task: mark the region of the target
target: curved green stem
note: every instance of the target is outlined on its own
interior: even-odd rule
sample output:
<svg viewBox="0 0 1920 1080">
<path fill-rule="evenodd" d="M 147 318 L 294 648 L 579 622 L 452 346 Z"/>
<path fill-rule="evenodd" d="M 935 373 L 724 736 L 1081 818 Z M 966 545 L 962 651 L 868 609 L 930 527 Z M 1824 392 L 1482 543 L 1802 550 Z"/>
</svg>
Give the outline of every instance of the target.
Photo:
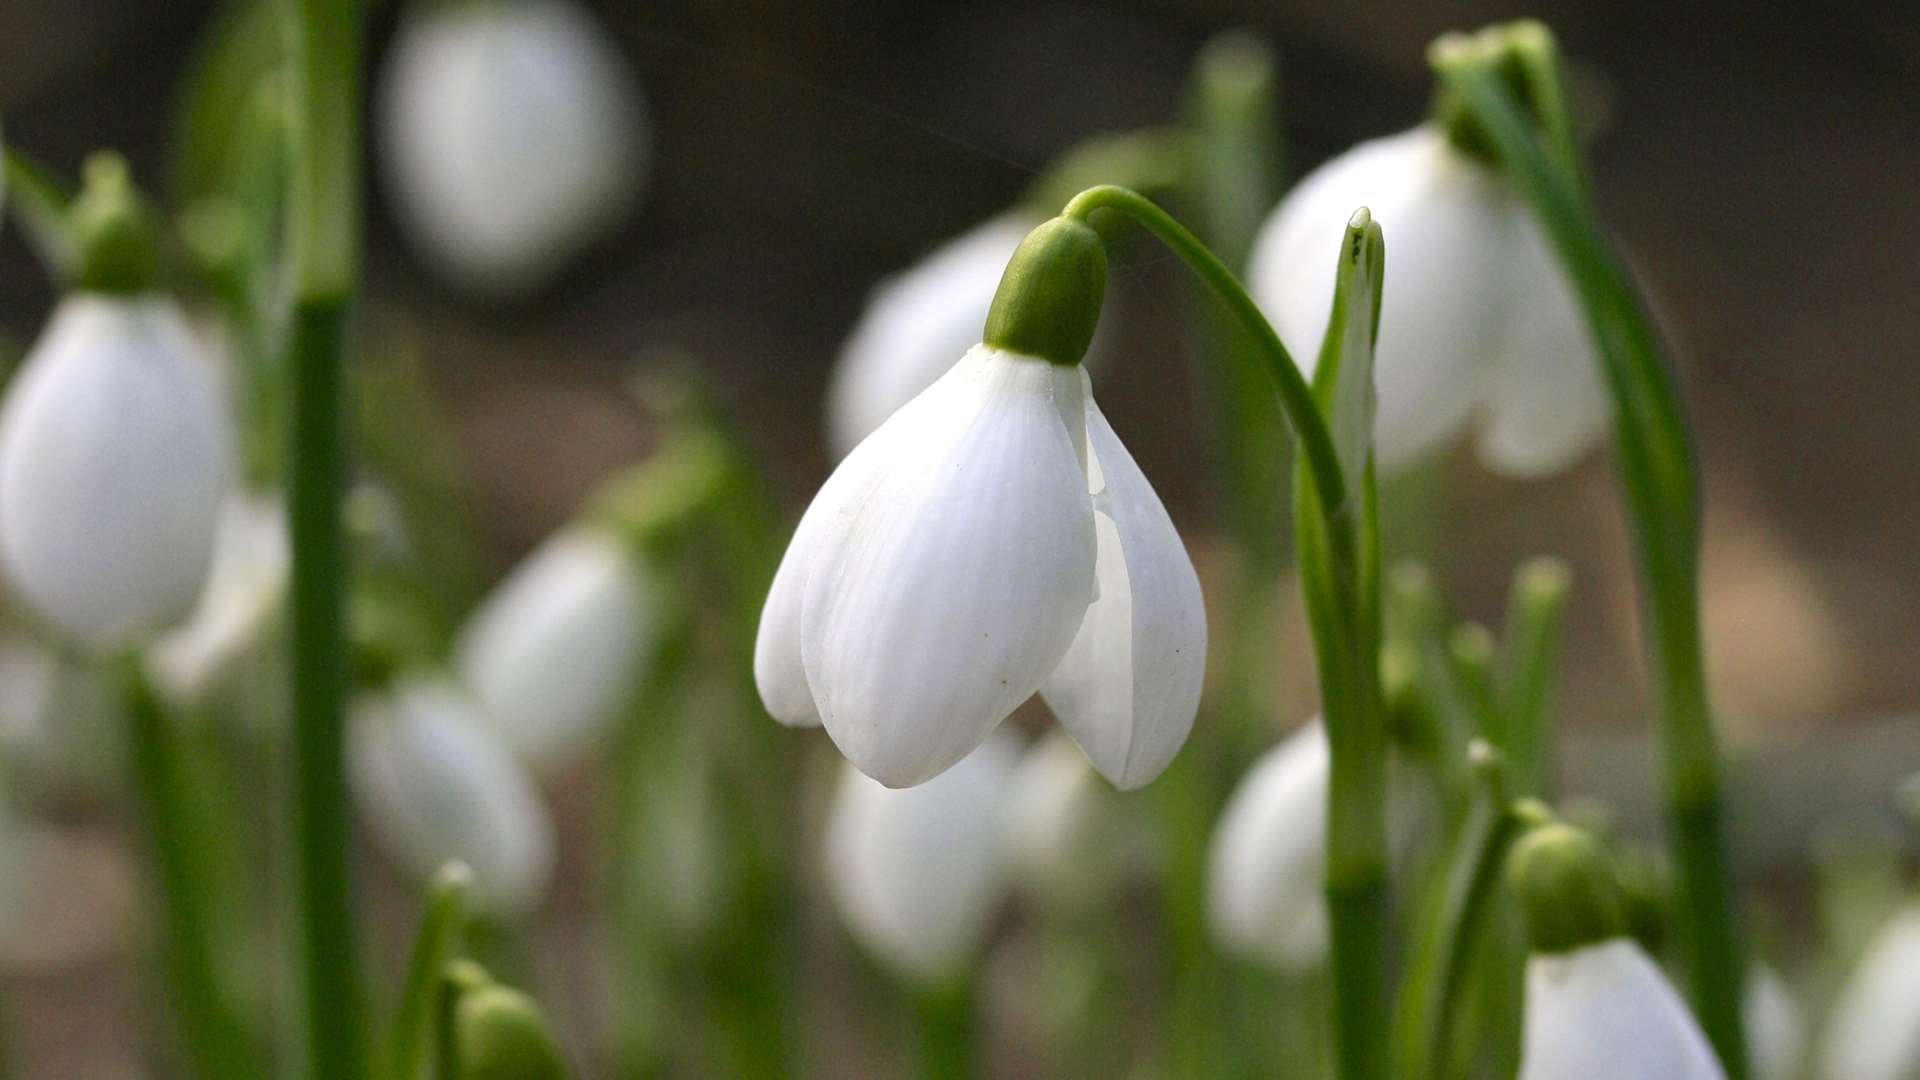
<svg viewBox="0 0 1920 1080">
<path fill-rule="evenodd" d="M 466 916 L 466 895 L 471 884 L 471 872 L 464 863 L 450 862 L 439 871 L 431 886 L 409 966 L 404 989 L 385 1045 L 384 1080 L 435 1080 L 437 1043 L 435 1029 L 442 1001 L 444 971 L 458 950 Z"/>
<path fill-rule="evenodd" d="M 288 495 L 292 551 L 290 616 L 295 841 L 300 922 L 306 1071 L 324 1079 L 367 1076 L 369 1065 L 354 922 L 350 852 L 351 804 L 343 762 L 344 706 L 349 681 L 343 610 L 349 569 L 341 513 L 347 474 L 343 399 L 351 307 L 358 272 L 360 147 L 358 137 L 361 4 L 356 0 L 298 0 L 293 23 L 300 136 L 292 176 L 289 225 L 294 303 L 290 364 L 292 400 Z"/>
<path fill-rule="evenodd" d="M 244 1024 L 220 982 L 208 894 L 199 878 L 193 798 L 176 732 L 162 704 L 155 695 L 137 656 L 126 660 L 123 678 L 129 725 L 129 754 L 135 784 L 149 831 L 165 936 L 162 946 L 169 989 L 180 1020 L 185 1044 L 197 1074 L 210 1080 L 241 1080 L 255 1074 Z"/>
<path fill-rule="evenodd" d="M 1681 937 L 1694 1007 L 1732 1080 L 1747 1075 L 1741 1005 L 1745 968 L 1721 809 L 1719 764 L 1704 671 L 1697 591 L 1699 493 L 1691 438 L 1671 370 L 1651 319 L 1586 199 L 1563 94 L 1540 94 L 1538 87 L 1559 83 L 1551 42 L 1537 27 L 1518 43 L 1534 101 L 1549 111 L 1544 126 L 1552 147 L 1543 147 L 1534 124 L 1497 70 L 1499 55 L 1477 40 L 1445 39 L 1434 48 L 1433 62 L 1441 77 L 1481 124 L 1504 167 L 1544 227 L 1583 304 L 1614 402 L 1617 453 L 1635 544 L 1659 704 L 1665 795 L 1678 864 Z"/>
</svg>

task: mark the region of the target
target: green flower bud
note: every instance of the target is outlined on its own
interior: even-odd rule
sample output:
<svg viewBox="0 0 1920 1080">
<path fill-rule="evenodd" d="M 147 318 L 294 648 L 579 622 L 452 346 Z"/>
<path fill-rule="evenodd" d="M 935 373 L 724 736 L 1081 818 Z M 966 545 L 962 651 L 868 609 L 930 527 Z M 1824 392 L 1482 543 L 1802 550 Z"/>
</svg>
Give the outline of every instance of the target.
<svg viewBox="0 0 1920 1080">
<path fill-rule="evenodd" d="M 454 1010 L 455 1075 L 461 1080 L 562 1080 L 569 1075 L 544 1014 L 527 994 L 492 982 L 476 966 L 466 962 L 449 971 L 449 979 L 459 991 Z"/>
<path fill-rule="evenodd" d="M 1508 882 L 1525 917 L 1533 951 L 1545 953 L 1566 952 L 1625 934 L 1627 926 L 1624 897 L 1608 852 L 1590 832 L 1562 822 L 1550 822 L 1534 827 L 1515 844 L 1507 863 Z"/>
<path fill-rule="evenodd" d="M 983 343 L 995 349 L 1036 357 L 1061 366 L 1076 366 L 1084 356 L 1095 330 L 1104 297 L 1107 269 L 1105 246 L 1096 230 L 1083 222 L 1058 216 L 1033 229 L 1011 257 L 990 308 L 982 337 Z"/>
<path fill-rule="evenodd" d="M 1527 80 L 1523 58 L 1528 54 L 1550 53 L 1556 48 L 1550 29 L 1533 19 L 1490 26 L 1474 33 L 1450 33 L 1436 40 L 1430 48 L 1430 58 L 1470 56 L 1495 65 L 1502 78 L 1507 81 L 1518 99 L 1533 109 L 1533 94 Z M 1498 161 L 1491 140 L 1456 95 L 1443 87 L 1436 94 L 1431 108 L 1434 121 L 1447 135 L 1449 140 L 1464 153 L 1490 164 Z"/>
<path fill-rule="evenodd" d="M 68 212 L 68 223 L 77 248 L 76 286 L 83 291 L 131 295 L 152 289 L 158 277 L 157 227 L 151 209 L 132 185 L 126 162 L 118 154 L 102 151 L 91 155 L 84 165 L 84 186 Z"/>
</svg>

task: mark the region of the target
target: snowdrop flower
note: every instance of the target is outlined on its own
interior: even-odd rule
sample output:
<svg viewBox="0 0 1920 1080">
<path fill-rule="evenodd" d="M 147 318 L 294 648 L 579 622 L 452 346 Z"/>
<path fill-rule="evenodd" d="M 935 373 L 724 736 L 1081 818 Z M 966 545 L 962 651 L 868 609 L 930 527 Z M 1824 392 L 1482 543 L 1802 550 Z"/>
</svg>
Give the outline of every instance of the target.
<svg viewBox="0 0 1920 1080">
<path fill-rule="evenodd" d="M 1805 1024 L 1800 1008 L 1786 984 L 1774 969 L 1764 964 L 1755 964 L 1747 981 L 1743 1007 L 1744 1024 L 1753 1074 L 1757 1080 L 1793 1080 L 1800 1075 L 1800 1066 L 1805 1048 Z"/>
<path fill-rule="evenodd" d="M 791 726 L 822 723 L 842 752 L 865 773 L 895 788 L 925 782 L 967 755 L 1019 704 L 1039 691 L 1100 772 L 1120 787 L 1137 787 L 1162 771 L 1191 729 L 1204 667 L 1205 627 L 1197 576 L 1159 499 L 1092 400 L 1089 381 L 1077 365 L 1092 335 L 1104 286 L 1105 258 L 1098 235 L 1082 223 L 1057 218 L 1032 232 L 1008 266 L 981 343 L 861 443 L 831 475 L 802 518 L 770 589 L 756 644 L 755 677 L 769 713 Z"/>
<path fill-rule="evenodd" d="M 1310 368 L 1317 357 L 1334 290 L 1335 261 L 1323 255 L 1335 249 L 1342 224 L 1353 205 L 1365 205 L 1394 231 L 1394 268 L 1386 281 L 1375 361 L 1378 398 L 1376 461 L 1385 472 L 1407 466 L 1443 448 L 1479 413 L 1478 454 L 1489 467 L 1514 476 L 1540 476 L 1561 470 L 1596 442 L 1608 423 L 1608 403 L 1574 293 L 1522 198 L 1498 172 L 1456 148 L 1438 124 L 1426 124 L 1403 133 L 1363 143 L 1310 173 L 1280 205 L 1257 237 L 1249 271 L 1250 287 L 1297 361 Z"/>
<path fill-rule="evenodd" d="M 1323 895 L 1325 822 L 1330 760 L 1325 731 L 1316 718 L 1264 755 L 1245 776 L 1231 796 L 1215 832 L 1209 858 L 1208 897 L 1210 921 L 1215 938 L 1225 951 L 1286 971 L 1312 970 L 1324 960 L 1328 947 L 1327 915 Z"/>
<path fill-rule="evenodd" d="M 1525 1012 L 1519 1080 L 1646 1080 L 1724 1080 L 1724 1072 L 1691 1013 L 1657 965 L 1627 936 L 1623 894 L 1604 848 L 1586 831 L 1558 822 L 1536 826 L 1516 843 L 1508 861 L 1508 880 L 1527 924 L 1533 952 L 1527 963 Z"/>
<path fill-rule="evenodd" d="M 0 405 L 0 564 L 16 596 L 57 632 L 97 651 L 111 651 L 186 614 L 201 592 L 212 557 L 221 506 L 232 470 L 231 436 L 214 379 L 175 304 L 156 294 L 122 295 L 82 291 L 62 300 Z"/>
<path fill-rule="evenodd" d="M 827 395 L 827 422 L 830 448 L 836 457 L 844 457 L 897 410 L 937 380 L 979 338 L 980 330 L 1010 257 L 1038 220 L 1033 215 L 1011 210 L 980 225 L 937 248 L 917 264 L 875 286 L 864 312 L 840 352 Z"/>
<path fill-rule="evenodd" d="M 616 534 L 589 524 L 566 527 L 538 547 L 483 603 L 467 623 L 457 647 L 457 667 L 493 733 L 520 757 L 540 768 L 556 766 L 595 741 L 631 689 L 656 625 L 646 567 Z"/>
<path fill-rule="evenodd" d="M 348 754 L 353 792 L 373 832 L 406 870 L 424 882 L 451 858 L 466 862 L 473 870 L 475 895 L 484 906 L 498 914 L 520 917 L 536 908 L 543 896 L 555 862 L 554 828 L 530 778 L 506 749 L 486 732 L 472 702 L 450 684 L 416 678 L 361 702 L 350 719 Z"/>
<path fill-rule="evenodd" d="M 1826 1080 L 1907 1080 L 1920 1070 L 1920 905 L 1911 905 L 1896 914 L 1867 947 L 1860 962 L 1843 989 L 1831 1013 L 1820 1054 L 1821 1074 Z"/>
<path fill-rule="evenodd" d="M 187 620 L 160 637 L 146 653 L 146 663 L 157 686 L 178 700 L 199 700 L 244 659 L 261 654 L 267 636 L 279 614 L 288 586 L 291 552 L 285 510 L 278 497 L 231 495 L 221 508 L 211 571 L 198 603 Z"/>
<path fill-rule="evenodd" d="M 826 866 L 829 889 L 849 930 L 877 958 L 904 977 L 932 983 L 957 973 L 982 943 L 1004 883 L 1005 857 L 999 814 L 1020 756 L 1016 738 L 1000 732 L 936 779 L 908 790 L 889 789 L 850 767 L 845 769 L 830 812 L 826 836 Z"/>
<path fill-rule="evenodd" d="M 495 296 L 522 292 L 539 285 L 625 211 L 637 192 L 645 166 L 647 120 L 643 101 L 624 63 L 590 15 L 573 0 L 504 0 L 486 3 L 413 4 L 400 29 L 384 74 L 380 133 L 386 176 L 402 225 L 439 270 L 465 288 Z"/>
</svg>

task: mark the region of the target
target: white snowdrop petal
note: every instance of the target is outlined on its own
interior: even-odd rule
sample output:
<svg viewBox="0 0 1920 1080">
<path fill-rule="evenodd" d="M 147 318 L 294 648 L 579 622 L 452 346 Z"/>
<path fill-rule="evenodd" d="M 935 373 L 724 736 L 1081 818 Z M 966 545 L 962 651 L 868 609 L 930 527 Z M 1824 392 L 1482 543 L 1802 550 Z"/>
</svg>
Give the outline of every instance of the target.
<svg viewBox="0 0 1920 1080">
<path fill-rule="evenodd" d="M 1723 1073 L 1707 1041 L 1685 1005 L 1659 968 L 1629 939 L 1613 939 L 1561 954 L 1536 954 L 1528 960 L 1524 1033 L 1519 1080 L 1647 1080 L 1723 1080 Z"/>
<path fill-rule="evenodd" d="M 1376 354 L 1376 463 L 1386 472 L 1426 457 L 1452 438 L 1469 418 L 1478 388 L 1478 367 L 1489 349 L 1507 293 L 1504 263 L 1517 201 L 1499 177 L 1455 151 L 1436 127 L 1426 126 L 1361 144 L 1309 174 L 1290 193 L 1256 238 L 1248 275 L 1250 288 L 1298 363 L 1312 370 L 1329 317 L 1344 230 L 1354 210 L 1365 205 L 1383 228 L 1390 250 Z"/>
<path fill-rule="evenodd" d="M 655 627 L 645 567 L 614 534 L 590 526 L 573 526 L 554 535 L 532 552 L 483 603 L 464 628 L 457 650 L 457 668 L 480 707 L 485 724 L 517 755 L 537 767 L 555 767 L 591 744 L 609 723 L 634 685 Z"/>
<path fill-rule="evenodd" d="M 940 246 L 914 266 L 876 285 L 866 308 L 840 352 L 826 399 L 830 449 L 843 457 L 901 407 L 942 376 L 980 337 L 987 313 L 1011 255 L 1039 219 L 1025 213 L 1010 212 L 991 219 Z"/>
<path fill-rule="evenodd" d="M 1488 357 L 1483 380 L 1478 456 L 1489 469 L 1518 478 L 1539 478 L 1561 471 L 1594 446 L 1607 431 L 1612 409 L 1591 338 L 1571 285 L 1535 221 L 1523 214 L 1514 222 L 1507 270 L 1520 301 L 1511 305 L 1509 324 L 1499 333 Z"/>
<path fill-rule="evenodd" d="M 204 586 L 232 466 L 231 435 L 212 371 L 197 359 L 198 350 L 174 303 L 158 297 L 126 298 L 81 293 L 63 300 L 10 388 L 0 416 L 0 559 L 13 590 L 36 614 L 61 632 L 95 649 L 110 650 L 187 613 Z"/>
<path fill-rule="evenodd" d="M 1079 371 L 979 346 L 917 400 L 925 406 L 902 411 L 881 430 L 912 424 L 888 449 L 892 458 L 862 498 L 851 501 L 817 540 L 802 605 L 802 659 L 823 724 L 843 754 L 870 776 L 893 787 L 922 783 L 962 758 L 1038 687 L 1065 654 L 1094 594 L 1094 527 L 1086 479 L 1075 448 L 1084 442 L 1084 408 Z"/>
<path fill-rule="evenodd" d="M 1216 827 L 1209 855 L 1208 902 L 1212 932 L 1224 950 L 1281 970 L 1300 971 L 1319 965 L 1327 952 L 1328 934 L 1323 887 L 1329 749 L 1322 724 L 1315 719 L 1263 756 L 1238 784 Z"/>
<path fill-rule="evenodd" d="M 1790 990 L 1777 972 L 1765 964 L 1756 964 L 1750 973 L 1743 1003 L 1743 1016 L 1751 1066 L 1755 1080 L 1792 1080 L 1801 1075 L 1800 1066 L 1805 1050 L 1805 1019 Z"/>
<path fill-rule="evenodd" d="M 1121 789 L 1137 788 L 1156 777 L 1171 761 L 1190 732 L 1198 706 L 1205 669 L 1206 627 L 1199 581 L 1181 539 L 1153 488 L 1096 406 L 1087 387 L 1089 486 L 1094 488 L 1098 599 L 1090 606 L 1067 654 L 1041 688 L 1047 703 L 1101 773 Z"/>
<path fill-rule="evenodd" d="M 1832 1010 L 1819 1056 L 1823 1080 L 1907 1080 L 1920 1070 L 1920 906 L 1910 906 L 1895 915 L 1868 946 Z"/>
<path fill-rule="evenodd" d="M 476 895 L 484 906 L 500 915 L 521 916 L 533 910 L 542 899 L 555 862 L 554 828 L 529 776 L 507 750 L 484 730 L 471 702 L 449 684 L 427 681 L 404 683 L 389 694 L 361 702 L 350 720 L 348 753 L 355 798 L 374 833 L 408 872 L 425 881 L 448 859 L 463 859 L 473 869 Z"/>
<path fill-rule="evenodd" d="M 385 175 L 400 222 L 441 271 L 468 288 L 498 295 L 526 290 L 548 277 L 623 211 L 637 193 L 645 165 L 648 120 L 643 100 L 624 62 L 590 14 L 573 0 L 505 0 L 499 3 L 426 5 L 403 20 L 384 71 L 380 134 Z"/>
<path fill-rule="evenodd" d="M 916 788 L 890 789 L 850 767 L 845 770 L 830 813 L 826 836 L 826 870 L 830 891 L 850 931 L 878 958 L 905 976 L 934 982 L 959 970 L 982 944 L 1004 881 L 1004 850 L 1000 834 L 1000 809 L 1019 758 L 1017 740 L 1008 733 L 996 733 L 947 771 Z"/>
<path fill-rule="evenodd" d="M 284 506 L 277 496 L 230 495 L 220 512 L 210 573 L 197 605 L 187 619 L 158 638 L 146 653 L 147 668 L 158 686 L 180 700 L 199 700 L 248 651 L 261 646 L 284 601 L 289 580 L 291 549 Z"/>
</svg>

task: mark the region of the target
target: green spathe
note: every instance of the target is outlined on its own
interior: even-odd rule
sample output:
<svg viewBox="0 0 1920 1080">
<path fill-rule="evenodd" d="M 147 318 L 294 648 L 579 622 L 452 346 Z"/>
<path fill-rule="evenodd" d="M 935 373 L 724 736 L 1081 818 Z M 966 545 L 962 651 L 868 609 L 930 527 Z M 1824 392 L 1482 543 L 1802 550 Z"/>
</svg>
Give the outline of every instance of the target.
<svg viewBox="0 0 1920 1080">
<path fill-rule="evenodd" d="M 68 222 L 78 256 L 75 286 L 86 291 L 123 295 L 150 291 L 157 280 L 159 264 L 155 221 L 151 210 L 132 185 L 126 163 L 118 154 L 96 151 L 84 164 L 84 187 L 69 210 Z"/>
<path fill-rule="evenodd" d="M 988 314 L 981 341 L 996 349 L 1032 356 L 1063 366 L 1078 365 L 1087 350 L 1099 318 L 1106 283 L 1107 261 L 1104 244 L 1097 232 L 1084 221 L 1058 216 L 1036 227 L 1018 247 L 1009 262 Z"/>
<path fill-rule="evenodd" d="M 1625 934 L 1627 926 L 1624 896 L 1608 851 L 1590 832 L 1562 822 L 1549 822 L 1533 828 L 1515 844 L 1508 861 L 1508 882 L 1525 918 L 1533 951 L 1543 953 L 1567 952 Z"/>
<path fill-rule="evenodd" d="M 564 1080 L 569 1075 L 546 1019 L 536 1003 L 524 993 L 489 981 L 459 991 L 454 1018 L 455 1055 L 459 1080 Z M 449 976 L 456 981 L 481 982 L 469 974 L 476 965 L 456 965 L 469 970 Z"/>
</svg>

